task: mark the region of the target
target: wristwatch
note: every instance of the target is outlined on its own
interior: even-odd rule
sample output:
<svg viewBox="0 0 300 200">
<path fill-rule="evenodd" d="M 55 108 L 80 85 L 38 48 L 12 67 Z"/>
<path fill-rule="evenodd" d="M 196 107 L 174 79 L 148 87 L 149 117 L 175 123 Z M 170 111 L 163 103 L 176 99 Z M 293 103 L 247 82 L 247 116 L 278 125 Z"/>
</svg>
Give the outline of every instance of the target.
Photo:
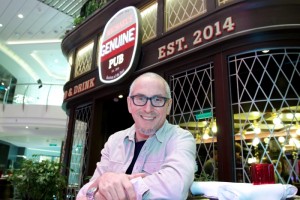
<svg viewBox="0 0 300 200">
<path fill-rule="evenodd" d="M 97 187 L 93 187 L 89 189 L 88 190 L 86 194 L 87 200 L 94 200 L 95 194 L 97 192 L 98 188 Z"/>
</svg>

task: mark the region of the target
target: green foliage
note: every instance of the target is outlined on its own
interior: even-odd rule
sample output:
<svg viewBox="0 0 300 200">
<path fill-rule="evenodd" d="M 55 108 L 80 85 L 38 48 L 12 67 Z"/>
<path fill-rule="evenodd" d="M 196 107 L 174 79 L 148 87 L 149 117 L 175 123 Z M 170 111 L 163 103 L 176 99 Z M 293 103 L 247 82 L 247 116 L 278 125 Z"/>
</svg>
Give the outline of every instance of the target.
<svg viewBox="0 0 300 200">
<path fill-rule="evenodd" d="M 15 170 L 13 174 L 9 179 L 12 183 L 20 196 L 20 198 L 25 199 L 35 200 L 44 199 L 42 200 L 54 199 L 54 195 L 58 199 L 62 199 L 63 191 L 67 185 L 66 177 L 61 174 L 60 171 L 62 164 L 56 162 L 45 160 L 41 162 L 35 162 L 32 160 L 24 160 L 21 164 L 20 170 Z"/>
<path fill-rule="evenodd" d="M 92 0 L 87 4 L 86 11 L 86 17 L 91 15 L 92 14 L 99 8 L 102 6 L 102 2 L 98 2 L 97 0 Z"/>
<path fill-rule="evenodd" d="M 89 1 L 88 1 L 86 5 L 82 8 L 83 10 L 81 12 L 82 14 L 74 19 L 73 23 L 75 26 L 78 25 L 83 22 L 86 18 L 92 14 L 97 10 L 101 8 L 106 2 L 107 1 L 91 0 Z"/>
<path fill-rule="evenodd" d="M 204 172 L 204 170 L 203 170 L 200 175 L 195 174 L 194 182 L 195 181 L 213 181 L 214 179 L 212 178 L 214 177 Z"/>
<path fill-rule="evenodd" d="M 76 26 L 83 22 L 85 18 L 80 16 L 73 19 L 75 20 L 73 22 L 74 26 Z"/>
</svg>

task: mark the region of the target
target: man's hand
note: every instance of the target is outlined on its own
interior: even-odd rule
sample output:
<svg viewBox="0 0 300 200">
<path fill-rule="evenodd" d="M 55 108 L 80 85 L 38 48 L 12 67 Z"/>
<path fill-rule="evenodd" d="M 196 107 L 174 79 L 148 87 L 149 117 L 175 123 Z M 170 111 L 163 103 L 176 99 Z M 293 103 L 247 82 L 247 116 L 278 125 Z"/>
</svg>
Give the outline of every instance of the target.
<svg viewBox="0 0 300 200">
<path fill-rule="evenodd" d="M 98 178 L 97 183 L 98 181 L 98 190 L 96 194 L 95 195 L 95 199 L 98 200 L 136 200 L 136 194 L 133 185 L 130 181 L 131 179 L 139 177 L 145 177 L 145 174 L 141 173 L 129 175 L 118 173 L 107 172 L 107 173 L 102 174 L 102 176 Z"/>
</svg>

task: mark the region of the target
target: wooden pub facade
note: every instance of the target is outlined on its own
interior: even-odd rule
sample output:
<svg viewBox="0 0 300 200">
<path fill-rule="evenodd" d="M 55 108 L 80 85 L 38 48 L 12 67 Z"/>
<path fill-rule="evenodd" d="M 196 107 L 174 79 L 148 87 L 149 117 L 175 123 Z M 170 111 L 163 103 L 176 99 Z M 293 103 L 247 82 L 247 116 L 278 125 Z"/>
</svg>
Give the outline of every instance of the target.
<svg viewBox="0 0 300 200">
<path fill-rule="evenodd" d="M 103 7 L 66 35 L 62 43 L 62 49 L 70 64 L 71 69 L 70 78 L 64 86 L 64 98 L 63 107 L 68 115 L 68 130 L 62 154 L 63 162 L 74 171 L 67 172 L 70 194 L 81 187 L 93 173 L 100 158 L 100 152 L 109 136 L 117 131 L 131 126 L 133 121 L 127 109 L 126 101 L 130 84 L 135 77 L 149 71 L 162 75 L 170 84 L 173 101 L 171 113 L 168 117 L 169 121 L 189 130 L 194 136 L 197 142 L 197 159 L 198 168 L 195 177 L 201 180 L 211 180 L 245 182 L 250 182 L 249 167 L 250 163 L 273 163 L 278 182 L 299 184 L 299 173 L 298 150 L 300 146 L 300 97 L 300 2 L 292 0 L 186 0 L 130 0 L 126 1 L 116 0 L 109 2 Z M 119 42 L 107 47 L 114 34 L 131 30 L 133 23 L 138 31 L 132 34 L 137 45 L 129 46 L 135 50 L 129 55 L 122 53 L 122 47 L 121 36 L 117 38 Z M 216 151 L 218 156 L 213 172 L 209 174 L 204 170 L 205 162 L 213 157 L 211 153 Z M 114 14 L 132 7 L 136 8 L 138 16 L 135 22 L 125 11 L 117 19 Z M 123 70 L 122 66 L 126 62 L 132 64 L 132 68 Z M 111 48 L 119 50 L 110 55 Z M 112 57 L 105 57 L 107 53 Z"/>
</svg>

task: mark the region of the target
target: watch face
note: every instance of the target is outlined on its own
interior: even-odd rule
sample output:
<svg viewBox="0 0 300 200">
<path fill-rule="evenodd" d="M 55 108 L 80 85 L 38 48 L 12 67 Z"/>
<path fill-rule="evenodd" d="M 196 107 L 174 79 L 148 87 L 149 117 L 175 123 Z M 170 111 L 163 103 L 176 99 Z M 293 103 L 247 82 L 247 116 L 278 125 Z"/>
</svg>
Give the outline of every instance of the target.
<svg viewBox="0 0 300 200">
<path fill-rule="evenodd" d="M 95 193 L 97 192 L 98 188 L 96 187 L 92 187 L 94 188 L 91 188 L 87 191 L 86 196 L 88 200 L 94 200 Z"/>
</svg>

